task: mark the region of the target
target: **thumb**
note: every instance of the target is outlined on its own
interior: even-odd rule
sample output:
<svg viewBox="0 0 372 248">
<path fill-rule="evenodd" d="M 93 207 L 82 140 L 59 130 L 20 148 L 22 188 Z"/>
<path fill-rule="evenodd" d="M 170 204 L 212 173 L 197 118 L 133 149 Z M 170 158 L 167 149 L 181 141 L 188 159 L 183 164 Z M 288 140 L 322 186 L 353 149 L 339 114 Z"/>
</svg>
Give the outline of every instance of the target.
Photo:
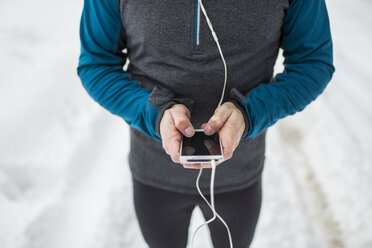
<svg viewBox="0 0 372 248">
<path fill-rule="evenodd" d="M 192 137 L 194 135 L 195 131 L 190 121 L 190 113 L 188 109 L 185 106 L 181 105 L 175 105 L 171 110 L 170 112 L 172 116 L 174 123 L 175 127 L 184 135 L 188 137 Z"/>
</svg>

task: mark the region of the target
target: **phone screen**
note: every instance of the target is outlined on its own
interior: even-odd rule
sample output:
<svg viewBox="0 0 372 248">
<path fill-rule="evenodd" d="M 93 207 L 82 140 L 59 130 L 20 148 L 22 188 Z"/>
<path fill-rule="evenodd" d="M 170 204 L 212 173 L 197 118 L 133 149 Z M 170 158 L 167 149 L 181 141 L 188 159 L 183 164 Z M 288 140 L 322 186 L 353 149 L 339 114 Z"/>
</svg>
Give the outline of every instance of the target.
<svg viewBox="0 0 372 248">
<path fill-rule="evenodd" d="M 218 133 L 216 133 L 210 136 L 205 135 L 204 132 L 195 132 L 194 136 L 190 138 L 184 136 L 183 139 L 183 144 L 181 154 L 181 156 L 199 155 L 203 156 L 204 155 L 222 155 L 219 141 L 219 137 Z"/>
</svg>

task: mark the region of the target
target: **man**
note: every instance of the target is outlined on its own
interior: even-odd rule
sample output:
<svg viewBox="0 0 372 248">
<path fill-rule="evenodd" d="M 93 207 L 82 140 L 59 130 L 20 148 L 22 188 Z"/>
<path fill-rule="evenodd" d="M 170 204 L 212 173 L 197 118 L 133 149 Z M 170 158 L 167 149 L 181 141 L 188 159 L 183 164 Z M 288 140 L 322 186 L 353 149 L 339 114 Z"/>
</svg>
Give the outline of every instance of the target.
<svg viewBox="0 0 372 248">
<path fill-rule="evenodd" d="M 199 168 L 199 166 L 179 165 L 179 148 L 182 135 L 192 137 L 195 128 L 202 127 L 207 135 L 219 131 L 226 161 L 218 166 L 216 173 L 215 194 L 216 210 L 225 219 L 231 230 L 234 247 L 248 247 L 252 241 L 261 206 L 261 177 L 264 161 L 266 129 L 280 119 L 302 110 L 323 91 L 333 74 L 332 43 L 327 12 L 324 0 L 218 0 L 207 0 L 203 2 L 216 32 L 226 61 L 229 75 L 224 103 L 216 109 L 223 86 L 223 67 L 218 50 L 204 18 L 200 17 L 200 6 L 198 0 L 169 1 L 119 0 L 85 0 L 81 23 L 81 52 L 78 73 L 87 92 L 101 105 L 112 113 L 121 117 L 131 126 L 131 146 L 129 162 L 133 178 L 134 200 L 136 212 L 144 238 L 150 247 L 186 247 L 190 216 L 195 206 L 199 206 L 207 219 L 212 213 L 198 195 L 194 187 L 197 171 L 184 168 Z M 209 226 L 214 247 L 229 247 L 228 239 L 222 222 L 215 221 Z M 273 77 L 273 67 L 280 47 L 284 49 L 285 71 Z M 209 176 L 203 176 L 200 181 L 202 191 L 208 192 Z M 125 73 L 123 67 L 127 57 L 131 61 Z M 126 47 L 127 53 L 122 52 Z"/>
</svg>

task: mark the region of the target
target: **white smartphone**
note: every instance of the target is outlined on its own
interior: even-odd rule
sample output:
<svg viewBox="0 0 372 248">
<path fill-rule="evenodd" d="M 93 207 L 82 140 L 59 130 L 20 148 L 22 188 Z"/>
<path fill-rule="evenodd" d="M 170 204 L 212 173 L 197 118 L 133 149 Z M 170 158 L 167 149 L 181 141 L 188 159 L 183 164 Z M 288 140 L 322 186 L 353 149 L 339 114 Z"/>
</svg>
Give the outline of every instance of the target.
<svg viewBox="0 0 372 248">
<path fill-rule="evenodd" d="M 203 129 L 196 129 L 194 136 L 190 138 L 183 136 L 180 147 L 180 156 L 179 158 L 181 163 L 190 164 L 210 164 L 213 159 L 217 163 L 222 162 L 224 158 L 223 155 L 223 151 L 220 138 L 219 137 L 218 132 L 210 136 L 206 135 L 205 134 Z"/>
</svg>

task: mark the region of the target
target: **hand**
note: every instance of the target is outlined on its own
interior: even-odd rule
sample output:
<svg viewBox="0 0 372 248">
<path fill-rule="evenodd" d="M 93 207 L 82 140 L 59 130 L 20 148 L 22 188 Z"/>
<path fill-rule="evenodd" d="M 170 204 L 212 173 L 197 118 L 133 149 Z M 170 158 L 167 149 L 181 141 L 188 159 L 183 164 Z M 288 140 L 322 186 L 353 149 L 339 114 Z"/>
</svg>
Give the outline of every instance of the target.
<svg viewBox="0 0 372 248">
<path fill-rule="evenodd" d="M 227 160 L 231 158 L 235 149 L 238 145 L 241 139 L 245 129 L 245 121 L 242 113 L 234 104 L 230 102 L 226 102 L 226 103 L 217 108 L 214 114 L 207 123 L 204 123 L 201 127 L 204 131 L 206 135 L 211 135 L 218 131 L 219 131 L 219 134 L 223 148 L 224 155 L 224 159 Z M 185 168 L 194 169 L 206 168 L 210 168 L 212 166 L 210 164 L 206 165 L 206 164 L 189 164 L 184 166 Z"/>
<path fill-rule="evenodd" d="M 180 104 L 176 104 L 169 109 L 164 112 L 162 119 L 160 122 L 160 133 L 162 140 L 162 145 L 167 154 L 171 157 L 172 161 L 176 163 L 180 163 L 179 158 L 180 145 L 182 137 L 182 134 L 188 137 L 192 137 L 194 135 L 195 131 L 190 121 L 190 113 L 188 109 L 184 105 Z"/>
<path fill-rule="evenodd" d="M 231 158 L 235 149 L 238 145 L 241 139 L 245 129 L 245 121 L 242 113 L 232 102 L 227 102 L 217 108 L 214 114 L 210 119 L 207 124 L 202 126 L 206 135 L 211 135 L 218 131 L 222 143 L 225 161 Z"/>
</svg>

